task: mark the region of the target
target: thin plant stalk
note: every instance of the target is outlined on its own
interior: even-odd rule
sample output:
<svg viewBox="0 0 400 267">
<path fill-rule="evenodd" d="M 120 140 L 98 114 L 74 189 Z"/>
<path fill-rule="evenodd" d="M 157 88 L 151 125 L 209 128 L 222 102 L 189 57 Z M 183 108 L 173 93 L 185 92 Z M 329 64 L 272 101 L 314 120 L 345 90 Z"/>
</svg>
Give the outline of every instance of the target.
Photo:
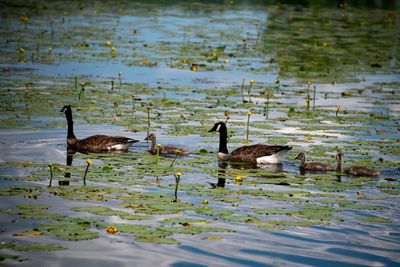
<svg viewBox="0 0 400 267">
<path fill-rule="evenodd" d="M 244 92 L 243 92 L 245 80 L 244 77 L 242 80 L 241 89 L 242 103 L 244 103 Z"/>
<path fill-rule="evenodd" d="M 310 108 L 310 88 L 311 82 L 308 82 L 307 92 L 306 101 L 306 106 L 308 112 Z"/>
<path fill-rule="evenodd" d="M 270 95 L 268 92 L 267 94 L 266 109 L 266 119 L 270 118 L 269 117 L 269 107 Z"/>
<path fill-rule="evenodd" d="M 179 153 L 180 153 L 179 149 L 177 149 L 172 162 L 170 166 L 170 168 L 172 168 L 176 160 Z"/>
<path fill-rule="evenodd" d="M 82 84 L 81 87 L 80 94 L 79 92 L 78 100 L 81 100 L 81 98 L 83 95 L 85 91 L 84 84 Z"/>
<path fill-rule="evenodd" d="M 122 74 L 121 72 L 118 72 L 119 84 L 119 89 L 123 88 L 122 87 L 122 76 L 121 78 Z"/>
<path fill-rule="evenodd" d="M 178 198 L 177 194 L 178 190 L 179 182 L 180 182 L 180 178 L 182 174 L 182 173 L 179 172 L 174 175 L 175 177 L 175 181 L 176 183 L 174 195 L 175 199 L 174 201 L 176 202 Z"/>
<path fill-rule="evenodd" d="M 150 130 L 150 107 L 147 107 L 147 136 L 149 136 Z"/>
<path fill-rule="evenodd" d="M 158 164 L 160 151 L 161 147 L 161 145 L 159 144 L 157 144 L 156 160 L 156 164 Z"/>
<path fill-rule="evenodd" d="M 247 120 L 247 124 L 246 135 L 246 139 L 248 142 L 249 138 L 249 131 L 250 117 L 252 113 L 250 111 L 246 114 L 248 115 Z"/>
<path fill-rule="evenodd" d="M 115 90 L 114 89 L 114 82 L 115 81 L 111 80 L 111 91 Z"/>
<path fill-rule="evenodd" d="M 252 87 L 255 82 L 255 80 L 250 80 L 250 84 L 248 88 L 248 91 L 249 103 L 252 103 L 251 96 L 251 91 Z"/>
<path fill-rule="evenodd" d="M 53 174 L 53 168 L 52 164 L 50 164 L 48 165 L 50 172 L 50 179 L 48 187 L 51 187 L 52 186 Z"/>
<path fill-rule="evenodd" d="M 78 81 L 76 75 L 74 78 L 74 83 L 75 91 L 79 90 L 78 89 Z"/>
<path fill-rule="evenodd" d="M 313 92 L 313 111 L 315 109 L 315 105 L 316 93 L 316 87 L 314 84 L 313 89 L 314 89 Z"/>
<path fill-rule="evenodd" d="M 87 164 L 84 175 L 83 180 L 84 185 L 86 186 L 86 178 L 89 168 L 92 164 L 92 160 L 87 160 Z"/>
<path fill-rule="evenodd" d="M 134 115 L 135 115 L 135 97 L 136 96 L 132 95 L 132 115 L 134 119 L 136 119 Z"/>
</svg>

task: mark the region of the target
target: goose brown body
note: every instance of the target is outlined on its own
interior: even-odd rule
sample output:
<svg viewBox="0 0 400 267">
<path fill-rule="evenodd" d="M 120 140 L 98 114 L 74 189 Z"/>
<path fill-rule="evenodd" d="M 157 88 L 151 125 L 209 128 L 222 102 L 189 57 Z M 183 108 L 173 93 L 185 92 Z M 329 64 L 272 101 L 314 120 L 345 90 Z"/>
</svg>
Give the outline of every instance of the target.
<svg viewBox="0 0 400 267">
<path fill-rule="evenodd" d="M 183 155 L 188 155 L 189 153 L 189 151 L 185 150 L 185 149 L 170 145 L 162 145 L 158 148 L 159 150 L 159 154 L 176 154 L 176 153 L 178 149 L 178 154 Z M 153 143 L 151 143 L 151 147 L 149 149 L 149 153 L 154 155 L 157 154 L 156 141 L 156 136 L 154 133 L 150 133 L 145 139 L 145 140 L 149 140 Z"/>
<path fill-rule="evenodd" d="M 372 177 L 376 177 L 380 175 L 380 174 L 379 170 L 374 169 L 361 166 L 352 166 L 345 168 L 343 168 L 343 164 L 344 154 L 342 153 L 338 153 L 336 157 L 337 162 L 337 164 L 338 162 L 336 171 L 348 174 L 352 176 L 359 176 Z"/>
<path fill-rule="evenodd" d="M 91 152 L 97 153 L 101 152 L 112 151 L 116 151 L 127 150 L 130 146 L 132 144 L 139 141 L 134 139 L 122 136 L 95 135 L 82 139 L 77 139 L 74 134 L 73 129 L 73 123 L 71 106 L 64 106 L 60 111 L 65 113 L 68 125 L 67 144 L 69 148 L 77 151 L 86 153 Z"/>
<path fill-rule="evenodd" d="M 227 130 L 226 126 L 224 122 L 219 122 L 214 124 L 213 128 L 209 132 L 217 131 L 220 135 L 220 141 L 219 145 L 218 158 L 222 160 L 236 162 L 243 162 L 259 164 L 268 163 L 276 163 L 280 164 L 283 160 L 286 154 L 292 147 L 287 146 L 273 145 L 257 144 L 245 146 L 240 147 L 236 149 L 229 153 L 227 147 Z"/>
<path fill-rule="evenodd" d="M 300 152 L 296 157 L 295 159 L 300 159 L 300 169 L 306 170 L 309 171 L 330 171 L 335 169 L 330 165 L 325 163 L 316 162 L 312 162 L 306 163 L 306 156 L 304 152 Z"/>
</svg>

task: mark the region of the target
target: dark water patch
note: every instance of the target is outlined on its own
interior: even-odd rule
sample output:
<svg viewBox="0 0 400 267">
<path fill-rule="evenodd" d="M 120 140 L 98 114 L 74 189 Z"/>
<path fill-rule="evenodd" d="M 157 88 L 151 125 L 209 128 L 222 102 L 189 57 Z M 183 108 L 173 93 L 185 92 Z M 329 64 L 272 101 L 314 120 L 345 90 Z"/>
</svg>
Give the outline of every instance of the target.
<svg viewBox="0 0 400 267">
<path fill-rule="evenodd" d="M 179 248 L 185 251 L 188 251 L 192 253 L 195 253 L 200 256 L 200 255 L 215 258 L 224 260 L 229 262 L 232 264 L 238 264 L 252 266 L 266 266 L 264 267 L 270 266 L 274 266 L 268 264 L 262 263 L 257 261 L 249 260 L 237 257 L 237 258 L 230 257 L 224 256 L 220 254 L 208 251 L 193 247 L 189 246 L 180 246 Z"/>
<path fill-rule="evenodd" d="M 278 258 L 292 263 L 299 264 L 304 264 L 308 266 L 325 266 L 332 267 L 340 265 L 341 266 L 369 266 L 369 264 L 359 264 L 352 262 L 345 262 L 342 260 L 333 260 L 325 259 L 314 257 L 303 256 L 299 255 L 295 255 L 287 253 L 272 252 L 268 252 L 257 250 L 252 250 L 244 249 L 243 252 L 254 255 L 259 255 L 268 256 L 274 258 Z"/>
<path fill-rule="evenodd" d="M 377 256 L 377 255 L 369 253 L 364 252 L 356 251 L 352 249 L 348 250 L 346 250 L 339 248 L 328 248 L 327 251 L 335 254 L 342 255 L 358 259 L 367 260 L 374 263 L 379 262 L 385 265 L 386 266 L 398 266 L 400 263 L 400 261 L 394 261 L 390 259 L 390 257 Z"/>
</svg>

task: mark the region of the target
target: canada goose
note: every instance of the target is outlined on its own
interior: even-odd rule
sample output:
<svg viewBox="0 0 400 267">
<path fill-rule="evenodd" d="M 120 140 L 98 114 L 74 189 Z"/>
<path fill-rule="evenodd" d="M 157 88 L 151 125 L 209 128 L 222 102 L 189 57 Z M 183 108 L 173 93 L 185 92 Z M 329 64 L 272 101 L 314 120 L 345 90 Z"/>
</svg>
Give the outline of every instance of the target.
<svg viewBox="0 0 400 267">
<path fill-rule="evenodd" d="M 370 176 L 374 177 L 380 175 L 380 171 L 370 168 L 359 166 L 352 166 L 347 168 L 343 168 L 343 164 L 344 154 L 342 153 L 338 153 L 336 157 L 337 164 L 337 168 L 336 171 L 339 172 L 345 173 L 354 176 Z"/>
<path fill-rule="evenodd" d="M 167 145 L 165 146 L 161 146 L 159 149 L 159 154 L 176 154 L 178 150 L 178 154 L 183 155 L 188 155 L 189 153 L 190 152 L 186 150 L 175 146 Z M 153 155 L 157 153 L 156 142 L 156 135 L 153 133 L 149 134 L 144 140 L 149 140 L 153 143 L 151 143 L 151 147 L 149 149 L 150 154 L 154 154 Z"/>
<path fill-rule="evenodd" d="M 313 162 L 305 163 L 306 159 L 306 156 L 304 152 L 300 152 L 296 157 L 295 159 L 300 159 L 300 169 L 304 170 L 313 171 L 329 171 L 334 170 L 334 169 L 331 165 L 323 163 L 317 162 Z"/>
<path fill-rule="evenodd" d="M 260 164 L 265 164 L 269 163 L 276 164 L 281 164 L 286 154 L 292 147 L 288 146 L 272 145 L 258 144 L 240 147 L 229 153 L 227 147 L 227 128 L 225 122 L 219 122 L 214 124 L 213 128 L 207 132 L 219 132 L 220 136 L 218 155 L 218 158 L 225 161 L 242 162 L 246 162 Z"/>
<path fill-rule="evenodd" d="M 77 151 L 86 153 L 91 152 L 119 151 L 123 150 L 127 150 L 131 144 L 140 141 L 126 137 L 120 136 L 94 135 L 83 139 L 77 139 L 74 134 L 73 127 L 73 122 L 71 106 L 66 104 L 60 111 L 65 113 L 68 125 L 67 141 L 67 145 L 71 148 Z"/>
</svg>

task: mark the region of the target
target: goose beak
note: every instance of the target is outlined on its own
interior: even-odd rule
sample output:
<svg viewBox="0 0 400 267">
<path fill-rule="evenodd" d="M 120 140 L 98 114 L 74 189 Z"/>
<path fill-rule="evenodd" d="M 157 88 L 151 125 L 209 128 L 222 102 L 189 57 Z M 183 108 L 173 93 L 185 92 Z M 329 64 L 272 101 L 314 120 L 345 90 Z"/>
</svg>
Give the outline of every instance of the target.
<svg viewBox="0 0 400 267">
<path fill-rule="evenodd" d="M 149 140 L 149 139 L 148 135 L 144 140 Z"/>
<path fill-rule="evenodd" d="M 212 129 L 211 129 L 207 132 L 214 132 L 218 130 L 218 126 L 219 125 L 215 124 Z"/>
</svg>

